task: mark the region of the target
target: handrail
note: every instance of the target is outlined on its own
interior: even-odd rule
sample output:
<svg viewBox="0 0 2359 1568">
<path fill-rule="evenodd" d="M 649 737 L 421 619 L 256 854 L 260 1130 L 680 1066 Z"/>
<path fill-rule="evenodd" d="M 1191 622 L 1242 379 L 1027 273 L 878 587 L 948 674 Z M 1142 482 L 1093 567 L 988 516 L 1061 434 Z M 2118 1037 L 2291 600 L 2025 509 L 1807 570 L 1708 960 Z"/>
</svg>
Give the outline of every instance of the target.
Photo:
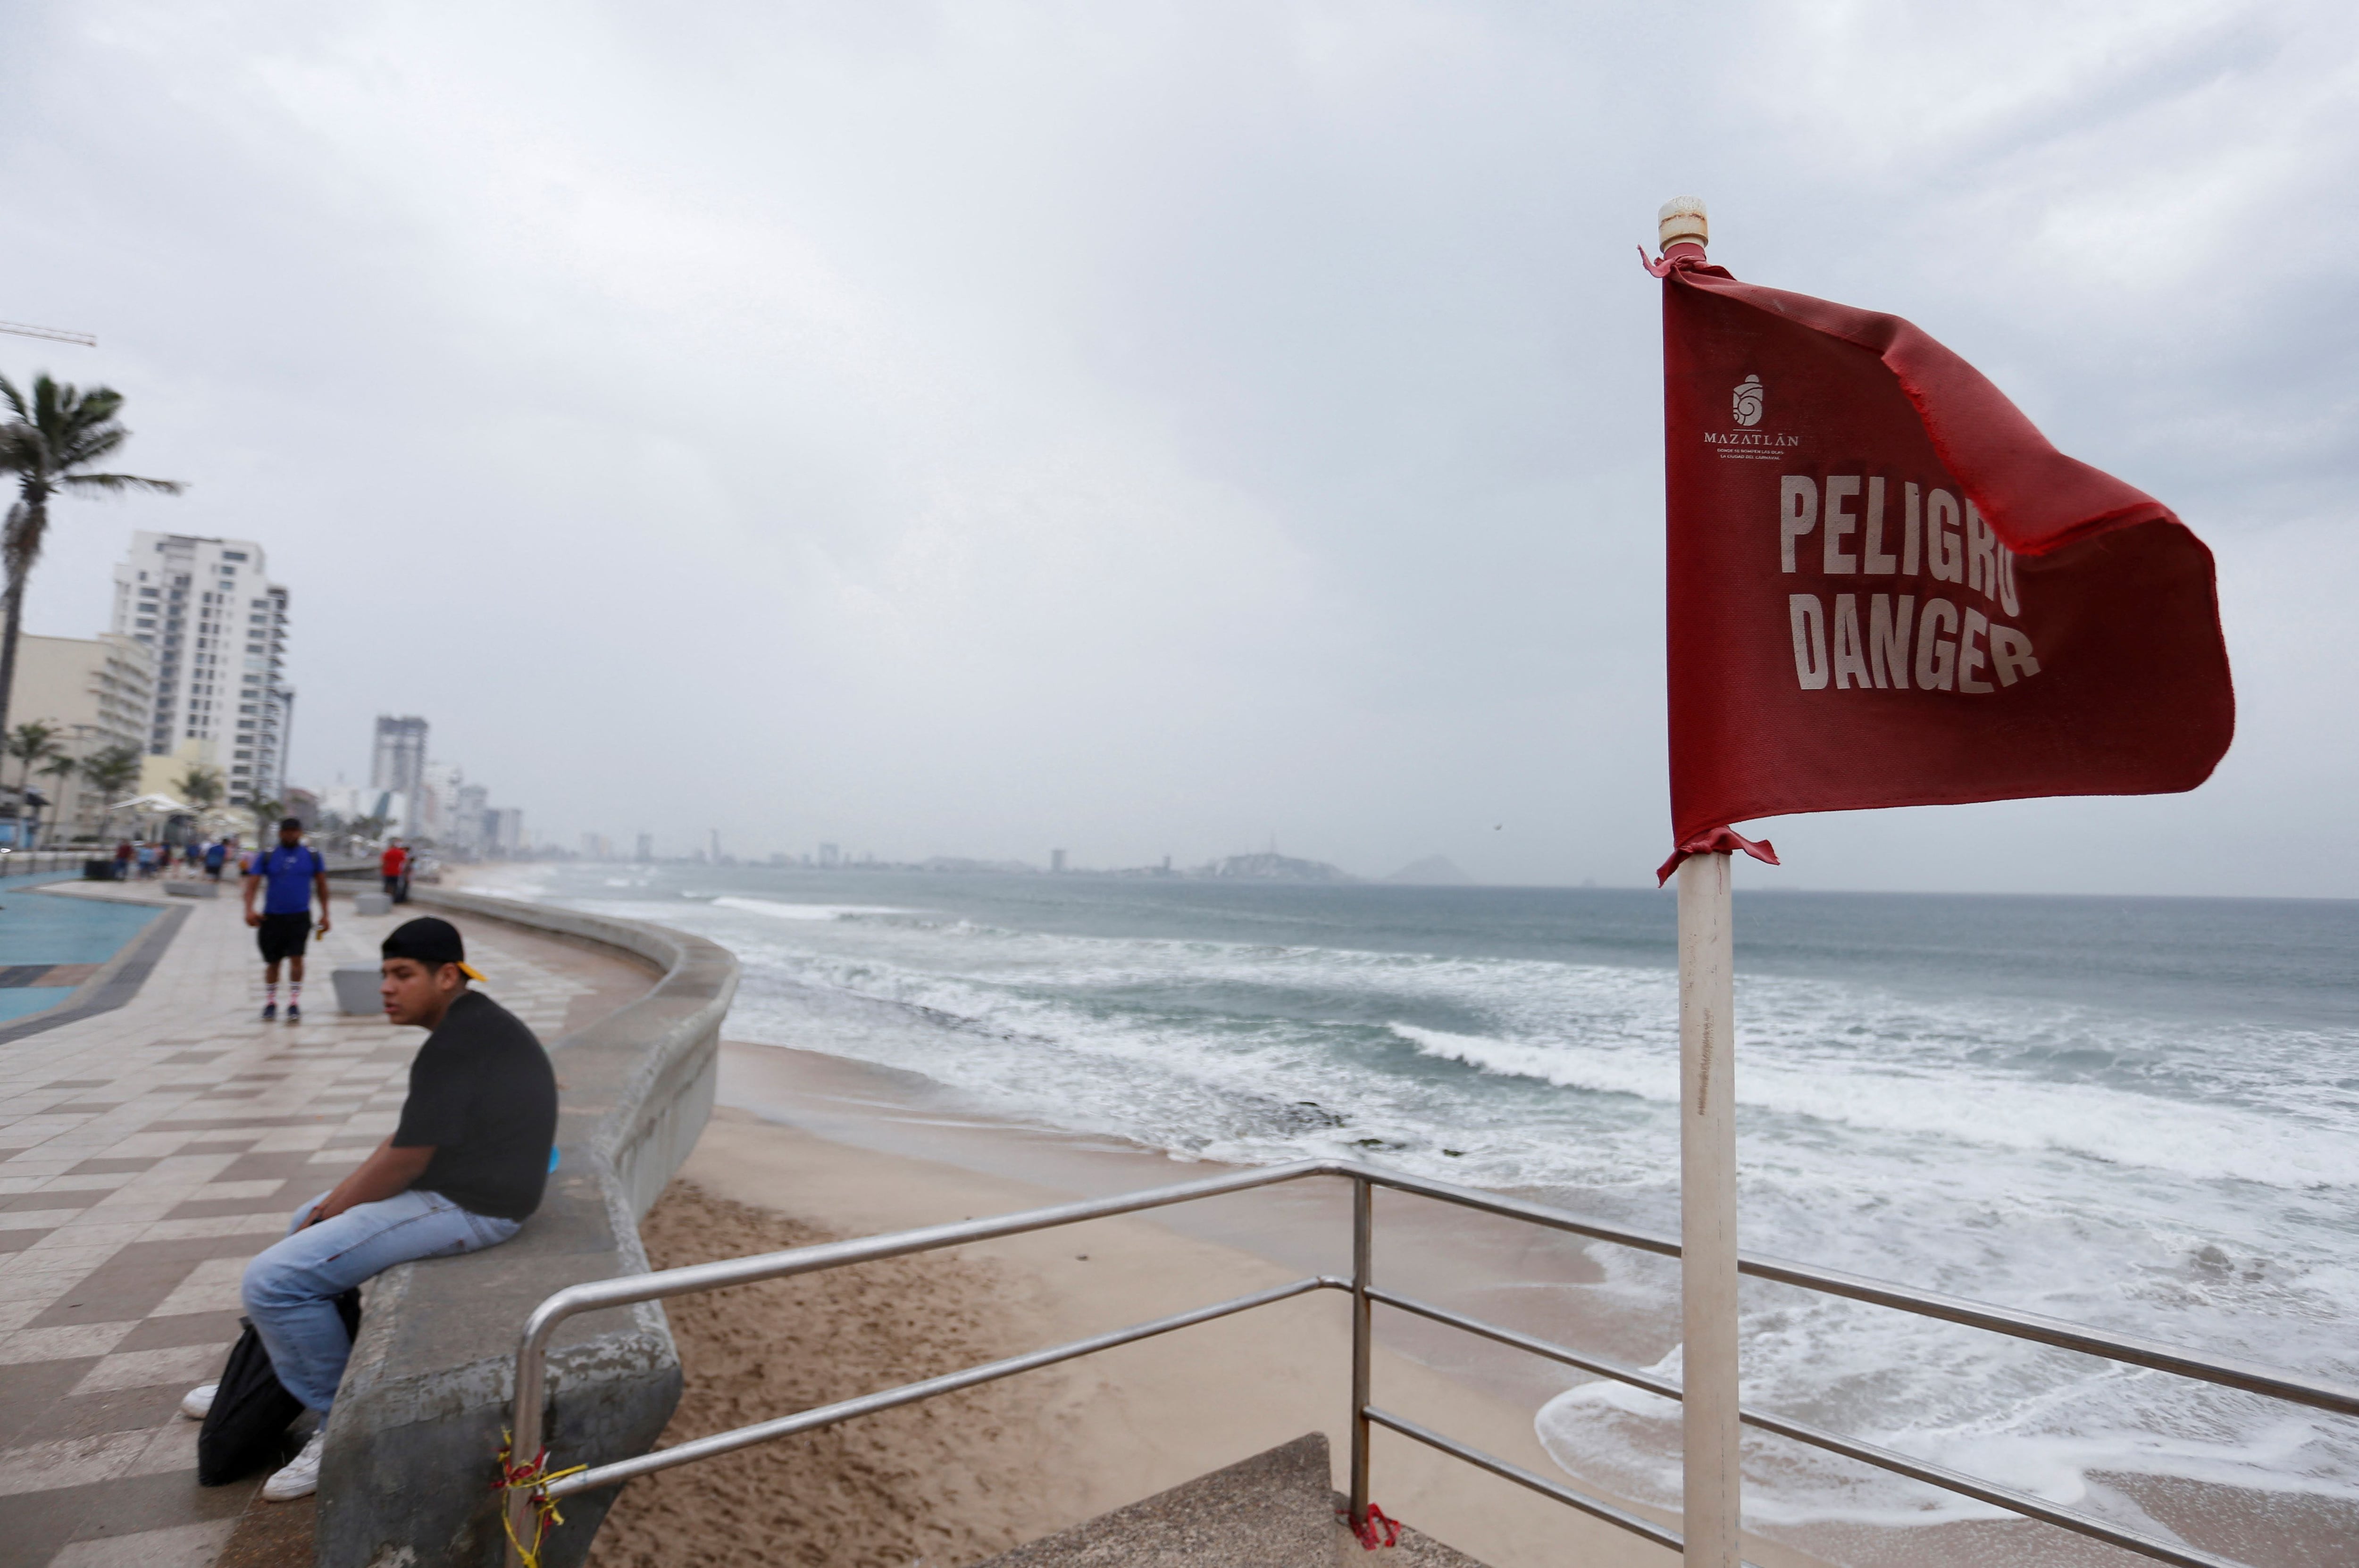
<svg viewBox="0 0 2359 1568">
<path fill-rule="evenodd" d="M 554 1499 L 622 1482 L 642 1475 L 1005 1378 L 1324 1289 L 1349 1289 L 1348 1282 L 1327 1276 L 1311 1276 L 1277 1287 L 1040 1351 L 1019 1356 L 715 1434 L 581 1472 L 552 1482 L 546 1490 Z"/>
<path fill-rule="evenodd" d="M 1684 1544 L 1680 1535 L 1620 1509 L 1587 1496 L 1512 1463 L 1463 1444 L 1408 1419 L 1371 1405 L 1363 1408 L 1366 1420 L 1451 1454 L 1484 1470 L 1673 1551 L 1680 1551 Z"/>
<path fill-rule="evenodd" d="M 1739 1269 L 1745 1274 L 2213 1383 L 2347 1415 L 2359 1415 L 2359 1389 L 2230 1357 L 2217 1357 L 2173 1344 L 2102 1330 L 2060 1319 L 1755 1253 L 1740 1253 Z M 1617 1227 L 1540 1205 L 1396 1172 L 1368 1168 L 1365 1179 L 1380 1185 L 1676 1259 L 1680 1251 L 1678 1240 L 1651 1232 Z M 1352 1174 L 1360 1173 L 1351 1162 L 1336 1162 Z"/>
<path fill-rule="evenodd" d="M 1806 1423 L 1740 1405 L 1740 1420 L 1746 1424 L 2017 1512 L 2188 1568 L 2238 1568 L 2225 1560 L 2063 1509 L 2033 1495 L 1994 1484 L 1891 1450 Z M 1668 1379 L 1405 1296 L 1376 1290 L 1370 1296 L 1378 1303 L 1678 1401 L 1683 1400 L 1683 1389 Z"/>
<path fill-rule="evenodd" d="M 1377 1287 L 1373 1282 L 1373 1190 L 1380 1186 L 1669 1257 L 1679 1256 L 1679 1242 L 1658 1234 L 1605 1224 L 1549 1206 L 1339 1159 L 1316 1159 L 1017 1213 L 577 1284 L 549 1296 L 528 1317 L 518 1346 L 514 1385 L 515 1453 L 538 1454 L 546 1405 L 547 1349 L 559 1325 L 577 1314 L 1110 1217 L 1322 1175 L 1353 1182 L 1353 1271 L 1349 1281 L 1321 1274 L 1105 1334 L 705 1437 L 569 1475 L 544 1488 L 552 1500 L 696 1460 L 1016 1374 L 1324 1289 L 1343 1290 L 1353 1297 L 1353 1442 L 1349 1491 L 1352 1519 L 1364 1520 L 1369 1498 L 1370 1428 L 1378 1424 L 1656 1542 L 1678 1549 L 1679 1534 L 1375 1406 L 1371 1401 L 1372 1307 L 1379 1303 L 1678 1400 L 1683 1393 L 1672 1381 Z M 1738 1266 L 1746 1274 L 2345 1414 L 2359 1415 L 2359 1390 L 2229 1357 L 1788 1260 L 1745 1254 Z M 1767 1412 L 1743 1409 L 1740 1418 L 1753 1426 L 2184 1568 L 2238 1568 L 2229 1560 L 2140 1533 L 1897 1452 Z M 528 1527 L 532 1496 L 518 1489 L 508 1496 L 512 1526 Z"/>
</svg>

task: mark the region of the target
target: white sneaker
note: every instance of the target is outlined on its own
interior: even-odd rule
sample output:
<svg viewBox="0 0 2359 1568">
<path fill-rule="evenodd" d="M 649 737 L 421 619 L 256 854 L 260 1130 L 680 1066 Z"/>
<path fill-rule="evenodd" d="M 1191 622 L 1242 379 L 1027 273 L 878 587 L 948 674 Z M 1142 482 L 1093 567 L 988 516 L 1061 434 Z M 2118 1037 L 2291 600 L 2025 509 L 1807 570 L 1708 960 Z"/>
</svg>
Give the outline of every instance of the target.
<svg viewBox="0 0 2359 1568">
<path fill-rule="evenodd" d="M 296 1457 L 270 1476 L 261 1488 L 261 1495 L 266 1501 L 280 1502 L 295 1500 L 313 1494 L 317 1489 L 326 1433 L 323 1419 Z"/>
<path fill-rule="evenodd" d="M 206 1418 L 214 1401 L 219 1385 L 215 1382 L 199 1386 L 190 1390 L 183 1398 L 179 1406 L 180 1414 L 189 1419 L 201 1422 Z"/>
</svg>

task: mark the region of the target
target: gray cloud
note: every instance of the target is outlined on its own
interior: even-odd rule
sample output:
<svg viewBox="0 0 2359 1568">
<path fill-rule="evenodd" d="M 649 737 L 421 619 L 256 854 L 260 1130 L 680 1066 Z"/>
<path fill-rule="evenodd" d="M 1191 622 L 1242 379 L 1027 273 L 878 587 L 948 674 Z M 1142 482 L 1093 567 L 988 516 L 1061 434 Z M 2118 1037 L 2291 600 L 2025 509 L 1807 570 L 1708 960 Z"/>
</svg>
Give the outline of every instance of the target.
<svg viewBox="0 0 2359 1568">
<path fill-rule="evenodd" d="M 438 745 L 544 831 L 723 835 L 752 851 L 813 844 L 1119 863 L 1280 845 L 1376 872 L 1437 849 L 1496 879 L 1636 881 L 1663 849 L 1657 300 L 1632 254 L 1663 197 L 1692 189 L 1712 201 L 1718 257 L 1745 276 L 1908 315 L 1983 366 L 2066 449 L 2172 501 L 2217 550 L 2244 708 L 2237 750 L 2197 795 L 1821 817 L 1773 824 L 1799 884 L 2359 892 L 2359 850 L 2332 819 L 2359 773 L 2347 711 L 2359 561 L 2344 522 L 2353 470 L 2354 21 L 2327 5 L 1580 8 L 1423 5 L 647 6 L 166 5 L 13 6 L 0 21 L 0 178 L 11 221 L 0 315 L 98 330 L 99 354 L 0 340 L 0 366 L 109 380 L 128 393 L 138 469 L 197 481 L 186 500 L 72 509 L 33 591 L 34 629 L 87 634 L 103 615 L 105 568 L 134 525 L 255 535 L 295 593 L 298 775 L 359 774 L 375 711 L 426 712 Z"/>
</svg>

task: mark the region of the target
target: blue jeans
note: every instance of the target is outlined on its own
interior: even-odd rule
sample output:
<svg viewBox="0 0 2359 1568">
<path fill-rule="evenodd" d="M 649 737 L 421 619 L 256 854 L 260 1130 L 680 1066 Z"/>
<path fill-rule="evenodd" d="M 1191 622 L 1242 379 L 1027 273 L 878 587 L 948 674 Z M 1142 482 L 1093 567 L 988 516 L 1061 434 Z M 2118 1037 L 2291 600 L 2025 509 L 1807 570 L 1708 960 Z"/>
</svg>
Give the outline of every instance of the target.
<svg viewBox="0 0 2359 1568">
<path fill-rule="evenodd" d="M 473 1252 L 514 1237 L 522 1222 L 471 1213 L 437 1193 L 411 1190 L 382 1201 L 359 1205 L 307 1229 L 302 1222 L 329 1194 L 320 1194 L 295 1211 L 287 1236 L 251 1260 L 243 1277 L 243 1301 L 282 1385 L 304 1405 L 323 1416 L 332 1407 L 352 1346 L 333 1303 L 343 1292 L 403 1261 Z"/>
</svg>

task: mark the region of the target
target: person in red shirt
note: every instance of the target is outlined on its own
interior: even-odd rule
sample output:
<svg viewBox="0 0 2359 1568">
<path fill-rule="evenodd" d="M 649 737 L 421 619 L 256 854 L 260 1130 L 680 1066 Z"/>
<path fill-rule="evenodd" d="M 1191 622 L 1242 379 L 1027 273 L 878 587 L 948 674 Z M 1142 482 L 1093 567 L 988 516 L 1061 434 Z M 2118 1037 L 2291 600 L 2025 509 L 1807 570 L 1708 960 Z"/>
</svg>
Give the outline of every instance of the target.
<svg viewBox="0 0 2359 1568">
<path fill-rule="evenodd" d="M 381 871 L 384 893 L 397 902 L 402 901 L 406 893 L 406 873 L 409 853 L 398 838 L 390 839 L 381 858 Z"/>
</svg>

